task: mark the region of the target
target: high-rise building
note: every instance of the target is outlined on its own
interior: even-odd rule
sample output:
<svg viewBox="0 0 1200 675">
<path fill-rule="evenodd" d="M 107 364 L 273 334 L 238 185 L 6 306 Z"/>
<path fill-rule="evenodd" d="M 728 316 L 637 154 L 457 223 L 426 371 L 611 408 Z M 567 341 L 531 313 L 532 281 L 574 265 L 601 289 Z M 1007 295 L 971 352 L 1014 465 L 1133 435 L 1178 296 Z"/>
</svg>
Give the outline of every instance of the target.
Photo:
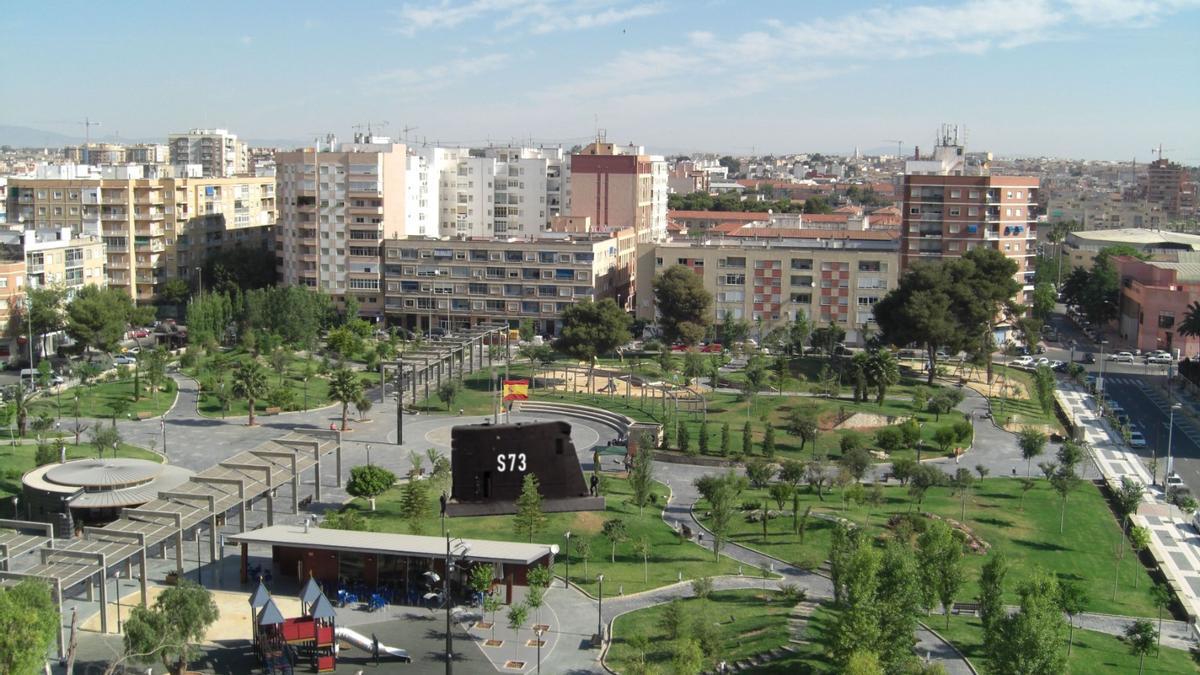
<svg viewBox="0 0 1200 675">
<path fill-rule="evenodd" d="M 1197 184 L 1192 178 L 1187 168 L 1162 158 L 1149 163 L 1146 187 L 1146 197 L 1148 201 L 1159 204 L 1167 215 L 1172 218 L 1188 218 L 1197 216 Z"/>
<path fill-rule="evenodd" d="M 108 285 L 124 289 L 137 301 L 152 301 L 160 283 L 172 278 L 192 279 L 210 247 L 230 241 L 260 248 L 264 240 L 268 242 L 275 219 L 275 184 L 273 178 L 143 178 L 139 170 L 108 172 L 108 176 L 71 179 L 11 178 L 8 182 L 8 211 L 24 229 L 70 229 L 73 236 L 101 237 L 106 252 Z"/>
<path fill-rule="evenodd" d="M 662 241 L 667 238 L 667 201 L 669 188 L 667 163 L 662 157 L 646 155 L 642 147 L 610 145 L 601 138 L 570 158 L 570 215 L 577 217 L 588 217 L 599 230 L 631 227 L 635 230 L 639 243 Z"/>
<path fill-rule="evenodd" d="M 901 230 L 901 261 L 904 268 L 917 261 L 959 257 L 975 247 L 992 247 L 1017 262 L 1016 278 L 1024 287 L 1019 301 L 1027 304 L 1032 301 L 1032 288 L 1037 241 L 1038 179 L 1034 177 L 985 175 L 988 169 L 986 162 L 974 165 L 968 163 L 962 147 L 945 135 L 931 158 L 908 161 L 903 182 L 904 207 Z"/>
<path fill-rule="evenodd" d="M 55 286 L 65 288 L 69 298 L 77 290 L 87 285 L 107 286 L 105 273 L 106 257 L 103 241 L 96 237 L 74 234 L 69 226 L 58 229 L 27 230 L 23 232 L 23 244 L 28 282 L 30 287 Z"/>
<path fill-rule="evenodd" d="M 202 166 L 202 177 L 229 177 L 249 173 L 247 147 L 236 135 L 224 129 L 193 129 L 187 132 L 168 135 L 168 142 L 171 164 L 176 165 L 197 164 Z"/>
<path fill-rule="evenodd" d="M 275 154 L 280 213 L 276 230 L 276 252 L 280 283 L 319 289 L 330 294 L 341 305 L 349 292 L 355 295 L 363 316 L 381 317 L 384 305 L 380 285 L 380 249 L 384 240 L 406 235 L 406 186 L 407 160 L 405 146 L 381 137 L 360 137 L 335 149 L 308 148 Z"/>
</svg>

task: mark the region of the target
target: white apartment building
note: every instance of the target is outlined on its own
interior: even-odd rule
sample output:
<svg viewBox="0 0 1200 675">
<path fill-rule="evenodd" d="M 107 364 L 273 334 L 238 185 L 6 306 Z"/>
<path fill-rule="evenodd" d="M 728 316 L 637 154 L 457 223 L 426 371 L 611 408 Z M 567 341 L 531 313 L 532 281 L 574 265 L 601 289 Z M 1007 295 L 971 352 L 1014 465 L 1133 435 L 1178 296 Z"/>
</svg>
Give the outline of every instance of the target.
<svg viewBox="0 0 1200 675">
<path fill-rule="evenodd" d="M 477 150 L 462 148 L 415 148 L 410 151 L 406 232 L 410 235 L 434 235 L 463 237 L 534 236 L 546 230 L 554 216 L 565 214 L 569 200 L 569 159 L 560 148 L 491 147 Z M 430 227 L 431 218 L 437 223 L 437 231 Z"/>
<path fill-rule="evenodd" d="M 186 164 L 200 164 L 203 168 L 202 177 L 227 177 L 248 174 L 248 151 L 245 143 L 238 140 L 238 136 L 225 129 L 193 129 L 187 132 L 171 134 L 167 137 L 171 163 L 175 165 Z"/>
</svg>

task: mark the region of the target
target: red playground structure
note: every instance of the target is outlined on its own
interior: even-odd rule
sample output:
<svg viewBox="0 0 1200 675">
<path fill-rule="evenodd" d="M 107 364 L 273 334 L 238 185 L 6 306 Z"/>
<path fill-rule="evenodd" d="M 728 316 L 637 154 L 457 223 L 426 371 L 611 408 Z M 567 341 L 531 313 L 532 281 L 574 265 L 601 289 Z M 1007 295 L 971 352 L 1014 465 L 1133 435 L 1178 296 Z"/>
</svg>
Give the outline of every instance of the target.
<svg viewBox="0 0 1200 675">
<path fill-rule="evenodd" d="M 310 578 L 301 592 L 300 598 L 304 616 L 285 619 L 261 581 L 249 600 L 254 618 L 253 635 L 254 648 L 267 672 L 272 674 L 290 675 L 301 660 L 307 661 L 316 672 L 333 672 L 336 668 L 336 648 L 335 611 L 316 581 Z"/>
</svg>

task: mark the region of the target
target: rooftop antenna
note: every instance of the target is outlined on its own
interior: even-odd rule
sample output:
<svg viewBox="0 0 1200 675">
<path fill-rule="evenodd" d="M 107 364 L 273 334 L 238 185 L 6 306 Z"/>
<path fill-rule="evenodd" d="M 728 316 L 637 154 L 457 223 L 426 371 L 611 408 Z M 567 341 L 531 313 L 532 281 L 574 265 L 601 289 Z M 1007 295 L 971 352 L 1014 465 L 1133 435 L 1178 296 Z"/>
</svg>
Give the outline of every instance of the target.
<svg viewBox="0 0 1200 675">
<path fill-rule="evenodd" d="M 1152 148 L 1150 152 L 1158 154 L 1158 160 L 1161 161 L 1165 152 L 1170 152 L 1174 149 L 1164 149 L 1161 142 L 1156 148 Z"/>
<path fill-rule="evenodd" d="M 883 143 L 884 142 L 897 144 L 897 157 L 903 157 L 902 146 L 904 141 L 893 139 L 884 139 Z"/>
<path fill-rule="evenodd" d="M 410 131 L 414 131 L 420 128 L 416 126 L 403 126 L 401 131 L 406 144 L 408 140 L 408 135 Z"/>
</svg>

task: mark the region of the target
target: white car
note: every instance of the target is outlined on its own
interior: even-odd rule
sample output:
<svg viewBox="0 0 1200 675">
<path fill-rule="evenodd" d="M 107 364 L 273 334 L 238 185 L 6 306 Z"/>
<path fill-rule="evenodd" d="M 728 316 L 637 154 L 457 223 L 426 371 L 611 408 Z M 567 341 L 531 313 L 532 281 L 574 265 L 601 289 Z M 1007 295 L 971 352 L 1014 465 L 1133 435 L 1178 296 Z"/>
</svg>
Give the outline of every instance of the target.
<svg viewBox="0 0 1200 675">
<path fill-rule="evenodd" d="M 1041 357 L 1036 360 L 1036 367 L 1047 366 L 1051 366 L 1051 360 L 1046 357 Z"/>
<path fill-rule="evenodd" d="M 136 359 L 131 356 L 121 355 L 113 358 L 113 363 L 116 365 L 132 365 L 136 363 Z"/>
<path fill-rule="evenodd" d="M 1131 431 L 1129 443 L 1130 447 L 1135 448 L 1145 448 L 1147 444 L 1145 437 L 1140 431 Z"/>
<path fill-rule="evenodd" d="M 1033 357 L 1027 356 L 1023 356 L 1017 358 L 1012 361 L 1012 365 L 1015 367 L 1030 367 L 1034 362 Z"/>
<path fill-rule="evenodd" d="M 1170 354 L 1155 354 L 1150 356 L 1146 360 L 1146 362 L 1152 364 L 1171 364 L 1173 360 Z"/>
<path fill-rule="evenodd" d="M 1119 352 L 1110 355 L 1108 359 L 1110 361 L 1126 363 L 1134 363 L 1134 357 L 1132 353 L 1128 352 Z"/>
<path fill-rule="evenodd" d="M 1176 473 L 1172 473 L 1166 477 L 1165 483 L 1168 488 L 1176 486 L 1183 486 L 1184 482 L 1182 478 Z"/>
</svg>

